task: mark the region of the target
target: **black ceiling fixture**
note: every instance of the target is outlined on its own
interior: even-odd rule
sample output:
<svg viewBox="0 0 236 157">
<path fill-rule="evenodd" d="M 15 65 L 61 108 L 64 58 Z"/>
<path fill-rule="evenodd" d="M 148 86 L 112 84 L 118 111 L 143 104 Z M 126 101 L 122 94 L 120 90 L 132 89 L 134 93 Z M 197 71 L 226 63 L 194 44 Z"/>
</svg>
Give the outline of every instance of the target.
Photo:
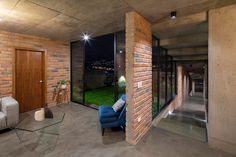
<svg viewBox="0 0 236 157">
<path fill-rule="evenodd" d="M 177 16 L 177 12 L 176 11 L 172 11 L 171 13 L 171 17 L 170 15 L 171 19 L 175 19 Z"/>
</svg>

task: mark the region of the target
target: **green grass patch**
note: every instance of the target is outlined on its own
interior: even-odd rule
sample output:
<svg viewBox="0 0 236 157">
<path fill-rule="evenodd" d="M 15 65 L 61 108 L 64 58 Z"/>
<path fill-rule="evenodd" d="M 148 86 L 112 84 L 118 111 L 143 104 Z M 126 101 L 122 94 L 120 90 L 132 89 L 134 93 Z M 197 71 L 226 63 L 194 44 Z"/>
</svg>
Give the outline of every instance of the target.
<svg viewBox="0 0 236 157">
<path fill-rule="evenodd" d="M 114 86 L 107 86 L 109 87 L 104 87 L 91 90 L 89 90 L 85 91 L 85 103 L 88 104 L 93 104 L 99 106 L 104 105 L 108 105 L 112 106 L 114 103 Z"/>
</svg>

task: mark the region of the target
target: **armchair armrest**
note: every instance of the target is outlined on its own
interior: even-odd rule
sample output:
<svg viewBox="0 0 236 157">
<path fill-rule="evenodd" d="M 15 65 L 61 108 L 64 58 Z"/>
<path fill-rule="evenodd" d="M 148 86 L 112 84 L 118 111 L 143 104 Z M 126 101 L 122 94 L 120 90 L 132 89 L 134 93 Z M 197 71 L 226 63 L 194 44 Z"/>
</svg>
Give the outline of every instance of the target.
<svg viewBox="0 0 236 157">
<path fill-rule="evenodd" d="M 6 97 L 2 98 L 2 112 L 6 115 L 7 125 L 9 127 L 13 127 L 18 123 L 19 119 L 19 105 L 17 101 L 11 97 Z"/>
</svg>

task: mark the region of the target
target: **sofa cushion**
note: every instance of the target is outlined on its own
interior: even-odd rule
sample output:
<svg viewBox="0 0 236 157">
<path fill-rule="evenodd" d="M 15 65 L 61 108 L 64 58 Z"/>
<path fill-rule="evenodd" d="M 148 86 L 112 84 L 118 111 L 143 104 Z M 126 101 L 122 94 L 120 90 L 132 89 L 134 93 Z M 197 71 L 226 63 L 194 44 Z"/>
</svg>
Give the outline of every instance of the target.
<svg viewBox="0 0 236 157">
<path fill-rule="evenodd" d="M 116 102 L 112 107 L 115 112 L 116 112 L 120 111 L 123 107 L 125 103 L 125 102 L 121 97 L 120 99 L 116 101 Z"/>
<path fill-rule="evenodd" d="M 6 107 L 11 110 L 12 109 L 14 109 L 14 106 L 19 104 L 18 103 L 15 99 L 14 99 L 11 97 L 3 97 L 1 102 L 2 104 L 2 111 L 4 107 L 4 106 L 8 106 Z"/>
<path fill-rule="evenodd" d="M 2 99 L 2 111 L 6 116 L 7 127 L 13 127 L 18 124 L 19 118 L 19 105 L 17 101 L 11 97 L 5 97 L 3 98 Z"/>
</svg>

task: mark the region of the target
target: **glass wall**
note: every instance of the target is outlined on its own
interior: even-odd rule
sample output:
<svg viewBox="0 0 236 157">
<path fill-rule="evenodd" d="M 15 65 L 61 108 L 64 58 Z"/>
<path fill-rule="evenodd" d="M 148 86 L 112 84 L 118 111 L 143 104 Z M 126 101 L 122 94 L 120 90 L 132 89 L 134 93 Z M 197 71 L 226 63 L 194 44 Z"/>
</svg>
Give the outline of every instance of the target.
<svg viewBox="0 0 236 157">
<path fill-rule="evenodd" d="M 153 118 L 155 118 L 161 110 L 165 108 L 165 106 L 169 104 L 174 97 L 175 96 L 176 86 L 176 63 L 174 62 L 172 57 L 167 55 L 167 50 L 159 46 L 159 41 L 157 38 L 153 37 L 152 44 L 152 88 L 153 92 L 152 99 L 153 100 L 152 107 L 152 114 Z"/>
<path fill-rule="evenodd" d="M 121 95 L 125 93 L 126 87 L 125 70 L 125 33 L 126 32 L 123 31 L 115 33 L 115 67 L 115 89 L 117 94 L 115 96 L 116 101 Z"/>
<path fill-rule="evenodd" d="M 171 56 L 167 56 L 167 66 L 166 64 L 167 68 L 166 71 L 167 69 L 167 102 L 171 100 L 172 98 L 172 69 L 173 71 L 172 64 L 172 57 Z"/>
<path fill-rule="evenodd" d="M 159 52 L 159 40 L 157 38 L 153 38 L 152 43 L 152 114 L 154 118 L 159 112 L 159 108 L 158 104 L 159 100 L 158 90 L 159 82 L 158 83 L 159 77 L 159 69 L 158 64 L 159 66 L 158 62 L 159 56 L 158 58 Z"/>
<path fill-rule="evenodd" d="M 166 54 L 166 50 L 162 48 L 160 48 L 159 62 L 160 66 L 159 79 L 160 83 L 159 81 L 160 86 L 159 93 L 159 108 L 161 109 L 166 103 L 166 94 L 167 90 L 166 85 L 166 76 L 167 78 L 166 71 L 166 58 L 167 58 Z"/>
<path fill-rule="evenodd" d="M 177 81 L 176 74 L 177 68 L 176 70 L 177 66 L 176 68 L 176 62 L 173 61 L 172 64 L 173 64 L 172 67 L 173 71 L 172 69 L 172 97 L 174 97 L 177 93 Z"/>
<path fill-rule="evenodd" d="M 101 36 L 94 38 L 85 44 L 85 71 L 84 75 L 85 79 L 84 81 L 85 99 L 85 104 L 96 108 L 97 106 L 104 105 L 113 105 L 115 97 L 114 96 L 114 34 L 111 34 L 107 35 Z"/>
<path fill-rule="evenodd" d="M 77 41 L 71 43 L 71 101 L 90 106 L 96 108 L 101 105 L 113 105 L 115 101 L 119 98 L 121 94 L 125 94 L 126 83 L 125 74 L 125 32 L 121 31 L 113 34 L 103 35 L 105 36 L 96 37 L 88 41 Z"/>
<path fill-rule="evenodd" d="M 75 42 L 72 42 L 71 45 L 71 100 L 75 102 L 83 104 L 84 102 L 84 43 L 79 41 Z"/>
</svg>

